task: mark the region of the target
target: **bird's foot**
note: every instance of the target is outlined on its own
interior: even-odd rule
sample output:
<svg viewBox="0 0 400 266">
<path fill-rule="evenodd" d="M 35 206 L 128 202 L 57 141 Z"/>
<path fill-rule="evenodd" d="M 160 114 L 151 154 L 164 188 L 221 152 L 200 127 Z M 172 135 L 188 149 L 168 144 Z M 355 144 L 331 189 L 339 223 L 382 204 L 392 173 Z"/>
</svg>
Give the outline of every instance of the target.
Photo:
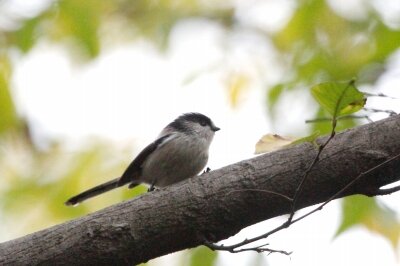
<svg viewBox="0 0 400 266">
<path fill-rule="evenodd" d="M 208 166 L 203 172 L 202 174 L 209 173 L 211 170 Z"/>
<path fill-rule="evenodd" d="M 155 187 L 154 184 L 154 183 L 152 183 L 148 189 L 148 192 L 151 192 L 157 189 Z"/>
</svg>

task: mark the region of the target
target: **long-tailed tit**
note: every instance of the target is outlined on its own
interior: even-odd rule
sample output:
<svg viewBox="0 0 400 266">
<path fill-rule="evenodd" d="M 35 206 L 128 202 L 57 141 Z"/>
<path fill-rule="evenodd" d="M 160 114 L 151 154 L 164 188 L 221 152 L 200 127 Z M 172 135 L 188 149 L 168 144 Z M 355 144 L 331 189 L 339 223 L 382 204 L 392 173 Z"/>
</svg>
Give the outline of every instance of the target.
<svg viewBox="0 0 400 266">
<path fill-rule="evenodd" d="M 163 129 L 156 140 L 143 149 L 131 163 L 121 177 L 112 180 L 92 188 L 77 195 L 65 202 L 66 205 L 75 205 L 85 200 L 113 189 L 119 187 L 129 184 L 128 188 L 132 188 L 142 183 L 150 184 L 150 191 L 155 187 L 164 187 L 192 177 L 196 175 L 205 167 L 208 160 L 208 155 L 209 147 L 213 139 L 215 132 L 219 130 L 207 116 L 199 113 L 186 113 L 177 118 Z"/>
</svg>

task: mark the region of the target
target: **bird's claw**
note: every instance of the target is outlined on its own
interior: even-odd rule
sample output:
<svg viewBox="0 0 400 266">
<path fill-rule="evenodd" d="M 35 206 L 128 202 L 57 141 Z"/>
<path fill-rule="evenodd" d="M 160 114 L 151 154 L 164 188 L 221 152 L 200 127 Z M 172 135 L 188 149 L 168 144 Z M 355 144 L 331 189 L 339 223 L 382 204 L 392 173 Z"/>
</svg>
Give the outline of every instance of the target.
<svg viewBox="0 0 400 266">
<path fill-rule="evenodd" d="M 203 172 L 202 174 L 209 173 L 211 170 L 208 166 Z"/>
</svg>

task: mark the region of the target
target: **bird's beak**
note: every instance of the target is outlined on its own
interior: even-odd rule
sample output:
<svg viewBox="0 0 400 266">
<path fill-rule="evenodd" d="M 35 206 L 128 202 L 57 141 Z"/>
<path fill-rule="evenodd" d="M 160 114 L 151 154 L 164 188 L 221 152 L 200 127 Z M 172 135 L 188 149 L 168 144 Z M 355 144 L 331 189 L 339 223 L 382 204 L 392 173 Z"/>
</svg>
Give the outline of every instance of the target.
<svg viewBox="0 0 400 266">
<path fill-rule="evenodd" d="M 211 125 L 211 129 L 215 132 L 220 130 L 220 128 L 215 126 L 216 125 Z"/>
</svg>

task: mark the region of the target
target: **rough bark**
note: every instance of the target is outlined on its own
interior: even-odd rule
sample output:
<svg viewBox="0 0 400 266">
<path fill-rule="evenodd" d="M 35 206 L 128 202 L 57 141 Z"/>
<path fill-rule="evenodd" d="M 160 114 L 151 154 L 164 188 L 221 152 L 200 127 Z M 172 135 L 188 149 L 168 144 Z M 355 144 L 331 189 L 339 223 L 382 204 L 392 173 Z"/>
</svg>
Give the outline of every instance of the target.
<svg viewBox="0 0 400 266">
<path fill-rule="evenodd" d="M 204 238 L 221 240 L 233 235 L 245 227 L 276 216 L 288 213 L 290 209 L 290 203 L 282 197 L 274 194 L 249 191 L 245 189 L 256 189 L 276 192 L 292 197 L 304 172 L 315 156 L 317 149 L 311 143 L 305 143 L 293 147 L 239 162 L 172 186 L 140 196 L 77 219 L 10 241 L 0 244 L 0 265 L 133 265 L 169 253 L 201 245 Z M 298 209 L 323 202 L 342 188 L 361 173 L 400 153 L 400 116 L 398 115 L 377 122 L 355 128 L 336 135 L 323 152 L 319 161 L 310 173 L 298 203 Z M 400 180 L 400 160 L 395 160 L 367 176 L 363 176 L 344 196 L 354 194 L 369 194 L 382 186 Z"/>
</svg>

